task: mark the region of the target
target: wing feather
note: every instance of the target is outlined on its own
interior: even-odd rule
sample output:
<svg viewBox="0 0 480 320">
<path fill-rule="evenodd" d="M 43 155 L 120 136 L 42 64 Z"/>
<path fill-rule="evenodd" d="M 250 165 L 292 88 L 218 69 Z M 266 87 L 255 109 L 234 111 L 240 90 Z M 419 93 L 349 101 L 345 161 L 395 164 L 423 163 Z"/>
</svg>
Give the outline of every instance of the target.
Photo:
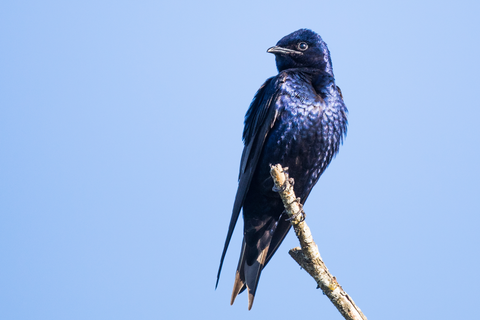
<svg viewBox="0 0 480 320">
<path fill-rule="evenodd" d="M 270 130 L 273 126 L 278 115 L 278 111 L 275 104 L 278 94 L 277 77 L 271 77 L 263 84 L 257 92 L 249 108 L 245 117 L 245 125 L 243 134 L 243 138 L 245 146 L 242 155 L 239 176 L 239 183 L 235 199 L 231 218 L 217 275 L 216 287 L 217 287 L 225 256 L 241 209 L 247 193 L 265 142 L 267 136 Z"/>
</svg>

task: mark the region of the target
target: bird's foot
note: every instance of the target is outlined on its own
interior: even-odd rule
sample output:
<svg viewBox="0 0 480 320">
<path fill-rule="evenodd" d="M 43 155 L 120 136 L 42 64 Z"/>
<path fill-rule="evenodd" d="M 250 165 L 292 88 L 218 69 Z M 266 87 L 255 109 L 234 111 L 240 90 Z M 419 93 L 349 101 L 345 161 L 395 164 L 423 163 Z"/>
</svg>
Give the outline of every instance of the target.
<svg viewBox="0 0 480 320">
<path fill-rule="evenodd" d="M 284 184 L 278 188 L 274 185 L 272 188 L 272 191 L 275 192 L 282 192 L 286 190 L 286 184 Z"/>
<path fill-rule="evenodd" d="M 283 168 L 283 172 L 285 175 L 285 181 L 283 185 L 278 188 L 274 185 L 272 189 L 272 191 L 277 192 L 282 192 L 286 190 L 287 186 L 287 180 L 293 188 L 295 182 L 294 179 L 289 177 L 288 172 L 288 167 L 284 167 L 286 168 Z"/>
<path fill-rule="evenodd" d="M 285 170 L 289 168 L 284 168 L 284 171 L 283 171 L 285 175 L 285 181 L 282 186 L 278 187 L 278 188 L 274 185 L 272 189 L 272 191 L 277 192 L 282 192 L 286 190 L 287 186 L 287 181 L 291 183 L 292 178 L 289 178 L 288 174 L 289 173 Z M 293 184 L 292 185 L 293 187 Z"/>
<path fill-rule="evenodd" d="M 306 216 L 306 214 L 303 209 L 303 204 L 300 203 L 301 198 L 296 198 L 292 203 L 296 201 L 300 209 L 296 214 L 292 215 L 292 217 L 286 219 L 286 221 L 290 221 L 294 220 L 300 215 L 302 215 L 300 222 L 302 222 L 305 220 Z"/>
<path fill-rule="evenodd" d="M 288 175 L 287 178 L 292 187 L 294 186 L 295 180 L 292 178 L 288 178 Z"/>
</svg>

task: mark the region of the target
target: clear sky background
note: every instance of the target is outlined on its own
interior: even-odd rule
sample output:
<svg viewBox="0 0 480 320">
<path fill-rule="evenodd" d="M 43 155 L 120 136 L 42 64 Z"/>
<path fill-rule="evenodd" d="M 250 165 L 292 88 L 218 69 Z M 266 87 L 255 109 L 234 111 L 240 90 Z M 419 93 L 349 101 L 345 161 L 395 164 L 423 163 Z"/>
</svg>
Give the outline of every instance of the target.
<svg viewBox="0 0 480 320">
<path fill-rule="evenodd" d="M 350 113 L 348 135 L 343 147 L 315 188 L 306 204 L 307 220 L 327 266 L 369 319 L 465 319 L 475 317 L 479 300 L 480 154 L 480 62 L 480 5 L 478 1 L 245 1 L 239 2 L 159 1 L 5 1 L 0 4 L 0 319 L 293 319 L 343 319 L 311 279 L 286 253 L 299 242 L 290 233 L 262 275 L 252 311 L 247 311 L 247 295 L 241 294 L 233 307 L 229 303 L 241 241 L 243 223 L 240 219 L 228 253 L 218 289 L 214 290 L 216 274 L 236 191 L 244 115 L 255 92 L 265 79 L 277 73 L 273 56 L 265 50 L 291 31 L 307 27 L 319 33 L 330 47 L 337 83 L 342 89 Z"/>
</svg>

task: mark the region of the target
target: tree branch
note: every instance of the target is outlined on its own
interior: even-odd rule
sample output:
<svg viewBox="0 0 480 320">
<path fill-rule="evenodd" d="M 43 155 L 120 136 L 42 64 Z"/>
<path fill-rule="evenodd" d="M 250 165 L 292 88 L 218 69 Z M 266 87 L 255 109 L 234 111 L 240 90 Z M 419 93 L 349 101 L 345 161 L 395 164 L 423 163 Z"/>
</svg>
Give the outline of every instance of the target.
<svg viewBox="0 0 480 320">
<path fill-rule="evenodd" d="M 293 190 L 293 179 L 288 179 L 288 174 L 284 170 L 280 164 L 271 166 L 271 175 L 273 179 L 275 187 L 281 197 L 287 213 L 291 219 L 291 223 L 300 242 L 301 248 L 297 248 L 291 249 L 289 253 L 296 262 L 313 277 L 317 284 L 317 288 L 321 288 L 323 292 L 332 302 L 344 317 L 346 320 L 368 320 L 365 316 L 339 284 L 336 279 L 329 272 L 322 260 L 319 253 L 318 248 L 313 239 L 309 228 L 304 220 L 303 211 L 302 207 Z"/>
</svg>

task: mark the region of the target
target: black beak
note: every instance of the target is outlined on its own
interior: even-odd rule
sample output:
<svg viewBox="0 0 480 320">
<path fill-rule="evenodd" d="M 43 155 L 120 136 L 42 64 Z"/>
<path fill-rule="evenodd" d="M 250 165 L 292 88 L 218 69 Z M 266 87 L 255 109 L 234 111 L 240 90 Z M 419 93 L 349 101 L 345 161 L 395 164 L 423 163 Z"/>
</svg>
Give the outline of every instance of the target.
<svg viewBox="0 0 480 320">
<path fill-rule="evenodd" d="M 273 46 L 267 50 L 268 53 L 279 54 L 296 54 L 303 55 L 303 52 L 298 51 L 281 47 L 277 46 Z"/>
</svg>

